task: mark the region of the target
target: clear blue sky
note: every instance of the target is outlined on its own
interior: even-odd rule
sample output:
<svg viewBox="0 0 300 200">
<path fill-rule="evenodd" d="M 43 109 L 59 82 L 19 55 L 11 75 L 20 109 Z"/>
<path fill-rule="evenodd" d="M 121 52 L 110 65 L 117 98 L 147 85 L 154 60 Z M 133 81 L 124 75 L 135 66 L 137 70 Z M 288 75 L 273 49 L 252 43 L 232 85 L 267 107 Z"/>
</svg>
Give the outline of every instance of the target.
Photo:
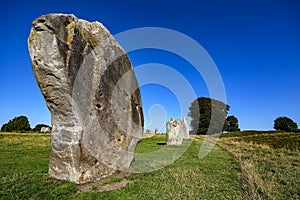
<svg viewBox="0 0 300 200">
<path fill-rule="evenodd" d="M 1 46 L 0 73 L 1 77 L 0 120 L 0 126 L 17 115 L 27 115 L 33 128 L 38 123 L 50 124 L 50 115 L 33 75 L 27 47 L 27 40 L 31 26 L 31 22 L 38 16 L 49 13 L 74 13 L 77 17 L 93 21 L 100 21 L 114 34 L 133 28 L 144 27 L 162 27 L 172 29 L 188 35 L 204 47 L 216 64 L 224 81 L 227 97 L 227 102 L 231 107 L 230 113 L 238 117 L 241 129 L 269 130 L 273 128 L 273 120 L 279 116 L 287 116 L 300 124 L 300 29 L 300 2 L 285 0 L 280 1 L 246 0 L 223 0 L 199 1 L 195 0 L 175 1 L 168 0 L 134 1 L 130 0 L 126 1 L 103 1 L 99 0 L 71 1 L 46 0 L 40 1 L 33 0 L 19 1 L 12 0 L 1 2 L 0 15 L 2 20 L 0 42 Z M 173 67 L 188 78 L 199 96 L 210 96 L 202 79 L 193 74 L 191 70 L 185 70 L 190 67 L 188 62 L 170 53 L 157 50 L 135 51 L 129 54 L 134 67 L 142 64 L 153 63 L 159 63 Z M 175 97 L 169 90 L 158 85 L 142 86 L 142 96 L 147 125 L 150 120 L 148 113 L 149 107 L 153 107 L 152 111 L 165 109 L 167 120 L 170 116 L 179 117 L 178 104 Z M 158 104 L 163 106 L 154 106 Z"/>
</svg>

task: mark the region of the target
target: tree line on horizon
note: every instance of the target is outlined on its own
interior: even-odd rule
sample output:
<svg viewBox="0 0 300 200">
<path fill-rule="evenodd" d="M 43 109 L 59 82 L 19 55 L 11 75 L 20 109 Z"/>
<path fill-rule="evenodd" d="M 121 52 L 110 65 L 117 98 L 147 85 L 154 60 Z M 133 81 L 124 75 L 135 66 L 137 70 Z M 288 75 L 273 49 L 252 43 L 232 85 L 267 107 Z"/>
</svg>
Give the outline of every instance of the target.
<svg viewBox="0 0 300 200">
<path fill-rule="evenodd" d="M 203 97 L 199 97 L 192 102 L 188 114 L 191 118 L 190 124 L 192 128 L 191 133 L 199 135 L 212 134 L 228 132 L 240 131 L 238 120 L 238 118 L 233 115 L 227 116 L 230 106 L 222 102 L 212 98 Z M 1 132 L 40 132 L 42 127 L 47 127 L 52 128 L 50 126 L 43 124 L 36 124 L 35 128 L 31 129 L 28 118 L 25 116 L 19 116 L 10 120 L 6 123 L 1 126 Z M 297 132 L 299 131 L 298 126 L 293 120 L 287 117 L 279 117 L 274 120 L 274 129 L 280 131 Z"/>
<path fill-rule="evenodd" d="M 203 97 L 199 97 L 192 102 L 189 108 L 189 114 L 187 115 L 191 117 L 191 122 L 190 122 L 192 129 L 191 133 L 199 135 L 212 134 L 227 132 L 240 131 L 238 120 L 238 118 L 233 115 L 227 116 L 230 106 L 218 100 L 211 98 Z M 274 120 L 274 129 L 278 131 L 299 132 L 298 125 L 293 120 L 287 117 L 279 117 Z"/>
<path fill-rule="evenodd" d="M 28 131 L 36 132 L 40 132 L 42 127 L 49 127 L 51 130 L 51 127 L 47 125 L 43 124 L 37 124 L 33 130 L 30 126 L 28 118 L 25 116 L 20 116 L 13 118 L 14 119 L 8 121 L 7 123 L 3 124 L 1 128 L 1 132 L 30 132 Z"/>
</svg>

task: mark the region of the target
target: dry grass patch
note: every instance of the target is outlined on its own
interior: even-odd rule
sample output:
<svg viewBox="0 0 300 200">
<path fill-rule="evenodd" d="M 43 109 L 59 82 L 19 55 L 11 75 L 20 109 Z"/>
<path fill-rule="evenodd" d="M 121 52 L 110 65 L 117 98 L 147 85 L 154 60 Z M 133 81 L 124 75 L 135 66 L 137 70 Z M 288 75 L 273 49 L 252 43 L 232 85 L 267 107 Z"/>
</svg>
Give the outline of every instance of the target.
<svg viewBox="0 0 300 200">
<path fill-rule="evenodd" d="M 240 167 L 241 173 L 239 180 L 243 188 L 246 192 L 248 199 L 300 199 L 300 154 L 299 147 L 300 135 L 293 133 L 275 133 L 273 134 L 266 134 L 260 135 L 258 134 L 249 136 L 225 138 L 220 139 L 218 145 L 232 154 L 238 162 Z M 294 138 L 293 142 L 289 143 Z"/>
</svg>

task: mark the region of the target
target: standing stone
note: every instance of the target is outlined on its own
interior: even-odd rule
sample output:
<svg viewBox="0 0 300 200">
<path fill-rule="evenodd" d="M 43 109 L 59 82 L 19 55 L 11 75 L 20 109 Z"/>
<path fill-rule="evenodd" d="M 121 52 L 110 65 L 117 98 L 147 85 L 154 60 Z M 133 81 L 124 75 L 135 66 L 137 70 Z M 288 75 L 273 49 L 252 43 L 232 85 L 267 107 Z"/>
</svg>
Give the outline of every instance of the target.
<svg viewBox="0 0 300 200">
<path fill-rule="evenodd" d="M 188 118 L 185 116 L 182 121 L 182 127 L 183 125 L 182 130 L 182 138 L 185 139 L 189 139 L 189 131 L 188 122 Z"/>
<path fill-rule="evenodd" d="M 128 56 L 104 26 L 98 22 L 90 22 L 77 18 L 73 15 L 61 14 L 49 14 L 40 17 L 33 21 L 33 25 L 28 40 L 29 50 L 34 74 L 51 114 L 52 120 L 51 151 L 49 169 L 49 177 L 61 180 L 67 180 L 78 183 L 93 181 L 112 174 L 120 170 L 128 170 L 133 159 L 137 142 L 143 137 L 143 120 L 142 105 L 139 88 Z"/>
<path fill-rule="evenodd" d="M 49 127 L 42 127 L 40 130 L 41 133 L 50 133 L 51 131 Z"/>
<path fill-rule="evenodd" d="M 166 141 L 167 145 L 181 145 L 183 141 L 182 134 L 182 121 L 171 118 L 171 119 L 166 125 Z"/>
<path fill-rule="evenodd" d="M 156 128 L 155 129 L 154 134 L 158 134 L 158 130 L 160 129 Z"/>
</svg>

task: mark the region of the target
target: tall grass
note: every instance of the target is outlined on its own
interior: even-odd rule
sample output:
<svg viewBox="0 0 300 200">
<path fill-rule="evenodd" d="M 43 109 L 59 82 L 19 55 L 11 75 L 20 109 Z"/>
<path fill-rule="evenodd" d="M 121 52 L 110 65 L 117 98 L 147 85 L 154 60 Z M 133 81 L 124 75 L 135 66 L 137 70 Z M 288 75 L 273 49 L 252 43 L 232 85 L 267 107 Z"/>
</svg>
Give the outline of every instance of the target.
<svg viewBox="0 0 300 200">
<path fill-rule="evenodd" d="M 240 167 L 241 173 L 239 180 L 249 199 L 300 199 L 300 152 L 299 148 L 300 140 L 300 133 L 284 133 L 272 132 L 270 133 L 256 134 L 258 133 L 244 135 L 237 137 L 237 136 L 224 138 L 219 141 L 219 146 L 220 146 L 232 154 L 238 162 Z"/>
</svg>

